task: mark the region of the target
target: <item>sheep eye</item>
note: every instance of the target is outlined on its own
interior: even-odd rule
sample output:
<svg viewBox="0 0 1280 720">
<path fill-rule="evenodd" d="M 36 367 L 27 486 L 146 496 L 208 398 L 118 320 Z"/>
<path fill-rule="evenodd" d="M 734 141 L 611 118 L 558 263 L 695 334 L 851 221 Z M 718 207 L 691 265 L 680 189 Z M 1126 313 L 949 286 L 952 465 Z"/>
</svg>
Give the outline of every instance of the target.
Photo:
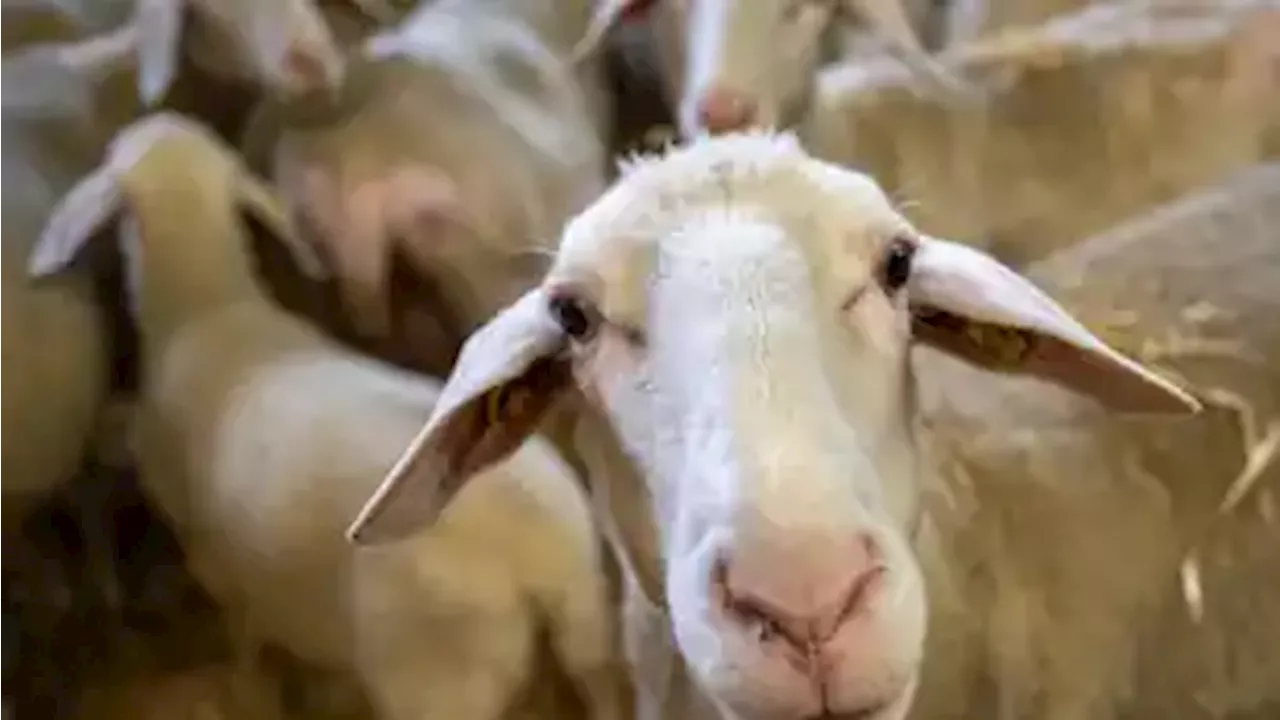
<svg viewBox="0 0 1280 720">
<path fill-rule="evenodd" d="M 595 328 L 594 314 L 587 309 L 578 299 L 565 295 L 552 297 L 549 301 L 548 308 L 552 317 L 567 336 L 579 341 L 588 339 Z"/>
<path fill-rule="evenodd" d="M 915 244 L 905 238 L 895 238 L 889 246 L 885 255 L 881 271 L 881 281 L 888 292 L 894 292 L 906 284 L 910 276 L 912 259 L 915 251 Z"/>
</svg>

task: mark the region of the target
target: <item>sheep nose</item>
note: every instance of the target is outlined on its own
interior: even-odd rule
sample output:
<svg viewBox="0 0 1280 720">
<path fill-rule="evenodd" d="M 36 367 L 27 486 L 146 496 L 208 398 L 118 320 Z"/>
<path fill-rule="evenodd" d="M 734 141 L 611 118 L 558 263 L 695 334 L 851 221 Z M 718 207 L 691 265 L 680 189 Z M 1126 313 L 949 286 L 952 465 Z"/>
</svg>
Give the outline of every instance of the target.
<svg viewBox="0 0 1280 720">
<path fill-rule="evenodd" d="M 869 535 L 860 534 L 841 542 L 811 543 L 780 549 L 773 543 L 722 556 L 716 568 L 713 580 L 727 616 L 758 631 L 762 640 L 778 637 L 806 652 L 833 639 L 840 628 L 867 610 L 868 606 L 881 590 L 887 570 L 877 543 Z"/>
<path fill-rule="evenodd" d="M 700 125 L 713 135 L 747 128 L 755 122 L 757 111 L 757 104 L 743 93 L 720 87 L 714 87 L 704 93 L 697 104 L 697 114 Z"/>
</svg>

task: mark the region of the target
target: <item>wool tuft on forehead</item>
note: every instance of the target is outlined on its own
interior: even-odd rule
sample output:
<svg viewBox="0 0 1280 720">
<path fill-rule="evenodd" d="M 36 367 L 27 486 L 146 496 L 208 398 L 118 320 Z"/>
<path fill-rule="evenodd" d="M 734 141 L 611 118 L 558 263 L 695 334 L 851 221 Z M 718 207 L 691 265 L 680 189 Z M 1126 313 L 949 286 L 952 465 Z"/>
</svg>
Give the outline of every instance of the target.
<svg viewBox="0 0 1280 720">
<path fill-rule="evenodd" d="M 670 142 L 658 152 L 640 152 L 618 160 L 619 171 L 625 180 L 667 185 L 680 183 L 683 177 L 700 183 L 710 175 L 751 175 L 810 161 L 794 133 L 764 129 L 753 129 L 743 132 L 711 136 L 704 134 L 687 142 Z"/>
</svg>

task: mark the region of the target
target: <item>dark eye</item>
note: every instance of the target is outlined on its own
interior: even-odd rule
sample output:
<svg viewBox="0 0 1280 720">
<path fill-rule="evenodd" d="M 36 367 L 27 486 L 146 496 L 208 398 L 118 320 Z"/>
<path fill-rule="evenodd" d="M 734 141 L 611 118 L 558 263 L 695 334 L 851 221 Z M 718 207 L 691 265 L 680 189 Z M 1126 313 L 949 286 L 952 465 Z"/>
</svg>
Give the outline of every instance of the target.
<svg viewBox="0 0 1280 720">
<path fill-rule="evenodd" d="M 576 340 L 584 340 L 589 338 L 595 328 L 595 320 L 594 313 L 586 308 L 582 302 L 576 298 L 567 295 L 553 296 L 549 301 L 548 308 L 551 315 L 555 321 L 568 336 Z"/>
<path fill-rule="evenodd" d="M 910 277 L 912 261 L 915 250 L 915 244 L 906 238 L 895 238 L 890 244 L 887 250 L 883 261 L 881 281 L 887 291 L 894 292 L 906 284 Z"/>
</svg>

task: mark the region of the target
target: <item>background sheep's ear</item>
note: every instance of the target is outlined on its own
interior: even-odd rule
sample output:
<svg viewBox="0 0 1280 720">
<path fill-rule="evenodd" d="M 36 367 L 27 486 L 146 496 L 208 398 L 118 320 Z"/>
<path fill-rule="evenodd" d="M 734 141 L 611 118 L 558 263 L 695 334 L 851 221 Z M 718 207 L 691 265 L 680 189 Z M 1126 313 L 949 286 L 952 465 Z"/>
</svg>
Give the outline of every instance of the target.
<svg viewBox="0 0 1280 720">
<path fill-rule="evenodd" d="M 962 80 L 942 66 L 922 45 L 905 6 L 904 0 L 843 0 L 843 9 L 847 12 L 858 16 L 887 42 L 887 49 L 912 72 L 917 79 L 928 84 L 929 88 L 951 100 L 970 102 L 979 99 L 981 95 L 976 87 Z"/>
<path fill-rule="evenodd" d="M 109 168 L 103 167 L 86 176 L 61 199 L 52 212 L 28 260 L 28 272 L 34 276 L 42 276 L 58 272 L 70 264 L 88 241 L 95 234 L 123 208 L 123 196 L 115 175 Z"/>
<path fill-rule="evenodd" d="M 955 243 L 927 238 L 921 240 L 913 260 L 908 292 L 913 314 L 913 329 L 917 338 L 992 371 L 1037 375 L 1093 397 L 1113 409 L 1135 412 L 1196 412 L 1201 405 L 1184 390 L 1106 345 L 1033 284 L 983 252 Z"/>
<path fill-rule="evenodd" d="M 133 21 L 137 28 L 138 80 L 140 99 L 147 107 L 153 107 L 161 101 L 175 80 L 180 63 L 182 48 L 183 21 L 186 8 L 185 0 L 138 0 Z"/>
<path fill-rule="evenodd" d="M 592 55 L 600 46 L 610 30 L 622 19 L 628 15 L 640 13 L 659 0 L 597 0 L 591 19 L 583 36 L 573 48 L 570 55 L 570 63 L 575 64 Z"/>
<path fill-rule="evenodd" d="M 313 279 L 322 280 L 329 279 L 327 268 L 314 248 L 302 238 L 282 199 L 259 179 L 243 169 L 237 178 L 235 191 L 244 208 L 265 225 L 268 230 L 289 250 L 299 269 Z"/>
<path fill-rule="evenodd" d="M 572 383 L 572 362 L 562 355 L 565 342 L 563 333 L 548 314 L 546 293 L 541 288 L 532 290 L 470 337 L 463 348 L 430 419 L 347 530 L 353 543 L 371 545 L 400 539 L 429 526 L 472 476 L 511 454 L 535 431 L 540 421 Z"/>
</svg>

